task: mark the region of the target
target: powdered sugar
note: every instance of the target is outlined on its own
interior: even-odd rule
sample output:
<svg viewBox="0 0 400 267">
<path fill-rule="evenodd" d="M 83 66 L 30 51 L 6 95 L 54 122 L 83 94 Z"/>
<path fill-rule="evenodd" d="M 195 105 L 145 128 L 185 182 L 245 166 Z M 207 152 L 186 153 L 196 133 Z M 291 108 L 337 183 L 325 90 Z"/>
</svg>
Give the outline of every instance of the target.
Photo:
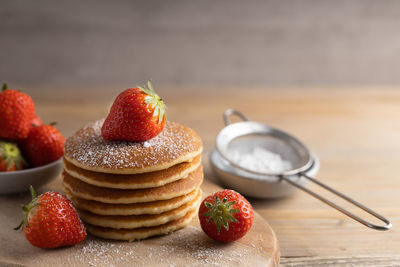
<svg viewBox="0 0 400 267">
<path fill-rule="evenodd" d="M 170 162 L 195 151 L 200 151 L 202 147 L 201 141 L 197 134 L 191 129 L 172 122 L 167 122 L 165 129 L 159 135 L 152 139 L 145 142 L 140 142 L 108 141 L 104 140 L 101 134 L 101 128 L 104 120 L 100 120 L 86 126 L 80 130 L 71 137 L 67 139 L 65 147 L 65 155 L 83 165 L 91 167 L 98 167 L 114 169 L 131 168 L 141 168 Z"/>
<path fill-rule="evenodd" d="M 258 248 L 251 246 L 247 246 L 237 242 L 233 244 L 228 245 L 215 242 L 207 237 L 200 228 L 189 226 L 168 236 L 166 236 L 128 243 L 95 239 L 91 237 L 82 244 L 77 245 L 78 251 L 74 258 L 84 265 L 95 266 L 225 266 L 229 265 L 248 266 L 252 261 L 249 262 L 249 257 L 257 258 Z"/>
<path fill-rule="evenodd" d="M 232 160 L 241 166 L 248 168 L 252 170 L 260 172 L 279 173 L 291 169 L 293 165 L 289 161 L 282 159 L 280 155 L 272 152 L 264 148 L 260 147 L 254 147 L 250 152 L 246 153 L 241 152 L 234 150 L 231 155 Z"/>
</svg>

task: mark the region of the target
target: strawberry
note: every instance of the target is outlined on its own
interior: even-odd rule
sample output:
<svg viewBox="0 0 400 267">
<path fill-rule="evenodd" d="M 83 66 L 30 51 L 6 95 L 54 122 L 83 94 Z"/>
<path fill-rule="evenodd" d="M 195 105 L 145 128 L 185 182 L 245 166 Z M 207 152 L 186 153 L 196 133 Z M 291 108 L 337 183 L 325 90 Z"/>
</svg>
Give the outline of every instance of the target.
<svg viewBox="0 0 400 267">
<path fill-rule="evenodd" d="M 18 147 L 15 143 L 3 141 L 0 140 L 0 172 L 3 171 L 12 171 L 19 170 L 23 169 L 24 165 L 26 165 L 24 160 L 21 155 L 20 151 Z"/>
<path fill-rule="evenodd" d="M 12 140 L 19 140 L 23 139 L 27 137 L 31 126 L 31 122 L 34 116 L 35 112 L 35 108 L 34 103 L 31 97 L 23 93 L 16 90 L 8 89 L 6 84 L 4 84 L 2 90 L 0 93 L 0 138 Z"/>
<path fill-rule="evenodd" d="M 41 119 L 38 115 L 35 114 L 33 120 L 32 118 L 31 125 L 34 126 L 39 126 L 43 125 L 43 123 Z"/>
<path fill-rule="evenodd" d="M 148 88 L 140 87 L 128 89 L 119 94 L 115 100 L 106 119 L 102 127 L 102 135 L 105 140 L 119 140 L 136 142 L 140 142 L 148 140 L 158 135 L 164 128 L 166 120 L 165 115 L 165 106 L 163 102 L 155 92 L 150 81 L 147 82 Z"/>
<path fill-rule="evenodd" d="M 28 162 L 32 167 L 36 167 L 44 165 L 52 162 L 58 159 L 63 155 L 63 151 L 65 140 L 61 133 L 52 125 L 40 125 L 42 126 L 32 127 L 27 138 L 20 142 L 20 146 L 22 151 Z"/>
<path fill-rule="evenodd" d="M 254 213 L 251 204 L 241 195 L 235 191 L 226 189 L 227 190 L 218 191 L 204 199 L 200 206 L 198 216 L 199 214 L 200 223 L 203 230 L 206 234 L 215 240 L 222 242 L 230 242 L 242 238 L 250 229 L 254 220 Z"/>
<path fill-rule="evenodd" d="M 31 185 L 30 189 L 32 197 L 32 201 L 27 205 L 22 207 L 24 217 L 20 225 L 13 230 L 17 230 L 22 227 L 28 241 L 34 246 L 42 248 L 53 248 L 78 244 L 84 240 L 86 236 L 86 230 L 75 209 L 70 200 L 62 194 L 55 192 L 48 192 L 36 197 L 36 193 Z"/>
</svg>

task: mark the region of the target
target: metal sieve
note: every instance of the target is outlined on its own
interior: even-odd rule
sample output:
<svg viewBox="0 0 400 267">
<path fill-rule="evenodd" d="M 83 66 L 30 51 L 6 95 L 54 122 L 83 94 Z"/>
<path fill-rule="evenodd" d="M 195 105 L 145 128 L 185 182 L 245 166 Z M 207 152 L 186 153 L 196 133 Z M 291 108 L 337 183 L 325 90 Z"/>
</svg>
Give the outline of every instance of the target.
<svg viewBox="0 0 400 267">
<path fill-rule="evenodd" d="M 278 182 L 284 181 L 291 185 L 300 189 L 362 224 L 370 228 L 377 230 L 389 230 L 392 226 L 391 222 L 381 215 L 367 207 L 325 184 L 309 176 L 307 172 L 314 163 L 315 158 L 304 144 L 296 138 L 283 131 L 261 123 L 248 120 L 245 115 L 238 111 L 233 109 L 229 109 L 224 112 L 223 116 L 226 126 L 218 134 L 216 140 L 216 148 L 219 153 L 232 167 L 257 175 L 269 177 L 274 176 L 279 178 Z M 258 146 L 262 146 L 270 151 L 280 155 L 284 159 L 290 161 L 292 165 L 291 169 L 280 172 L 264 172 L 256 171 L 245 166 L 240 165 L 230 158 L 230 154 L 235 150 L 241 153 L 245 153 Z M 303 183 L 299 183 L 297 179 L 293 179 L 294 176 L 306 179 L 358 207 L 386 224 L 383 226 L 373 224 L 363 219 L 322 196 L 306 188 Z M 230 116 L 235 115 L 242 119 L 242 122 L 231 123 Z"/>
</svg>

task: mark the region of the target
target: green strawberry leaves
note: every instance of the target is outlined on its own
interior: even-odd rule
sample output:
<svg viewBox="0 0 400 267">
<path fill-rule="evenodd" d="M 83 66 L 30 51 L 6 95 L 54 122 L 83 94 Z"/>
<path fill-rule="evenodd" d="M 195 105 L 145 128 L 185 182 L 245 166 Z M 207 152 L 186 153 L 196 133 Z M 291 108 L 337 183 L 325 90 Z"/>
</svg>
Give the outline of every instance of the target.
<svg viewBox="0 0 400 267">
<path fill-rule="evenodd" d="M 136 86 L 147 95 L 145 98 L 145 103 L 152 107 L 154 109 L 153 116 L 153 117 L 157 117 L 158 115 L 158 125 L 162 122 L 165 117 L 165 111 L 166 107 L 164 103 L 160 97 L 156 94 L 154 90 L 150 80 L 147 83 L 147 89 L 145 86 L 141 87 L 142 86 Z"/>
<path fill-rule="evenodd" d="M 15 165 L 17 170 L 19 170 L 23 168 L 23 166 L 27 166 L 27 163 L 22 156 L 18 147 L 15 143 L 2 141 L 0 139 L 0 155 L 2 158 L 2 160 L 7 162 L 7 169 L 10 170 L 15 163 Z"/>
<path fill-rule="evenodd" d="M 208 223 L 209 222 L 215 222 L 218 232 L 219 233 L 221 229 L 222 225 L 228 232 L 229 228 L 229 222 L 237 222 L 237 220 L 232 214 L 240 212 L 238 209 L 233 209 L 232 206 L 237 202 L 235 201 L 228 202 L 227 197 L 223 198 L 222 203 L 219 197 L 215 197 L 215 201 L 214 204 L 213 204 L 209 202 L 204 202 L 204 204 L 209 210 L 206 212 L 201 215 L 205 217 L 209 217 Z"/>
</svg>

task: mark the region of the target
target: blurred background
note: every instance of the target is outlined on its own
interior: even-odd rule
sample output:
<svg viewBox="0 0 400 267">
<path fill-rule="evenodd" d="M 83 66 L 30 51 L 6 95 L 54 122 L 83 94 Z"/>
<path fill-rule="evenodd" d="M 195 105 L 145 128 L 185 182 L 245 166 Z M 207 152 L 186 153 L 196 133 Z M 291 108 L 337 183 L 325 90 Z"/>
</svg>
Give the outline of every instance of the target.
<svg viewBox="0 0 400 267">
<path fill-rule="evenodd" d="M 119 91 L 151 78 L 157 86 L 178 86 L 182 88 L 194 88 L 227 86 L 231 87 L 324 86 L 388 86 L 400 83 L 400 1 L 347 0 L 325 1 L 312 0 L 284 1 L 243 1 L 239 0 L 219 1 L 212 0 L 192 1 L 185 0 L 165 1 L 104 1 L 40 1 L 2 0 L 0 4 L 0 79 L 14 86 L 42 91 L 64 89 L 73 90 L 95 90 L 99 88 Z"/>
</svg>

